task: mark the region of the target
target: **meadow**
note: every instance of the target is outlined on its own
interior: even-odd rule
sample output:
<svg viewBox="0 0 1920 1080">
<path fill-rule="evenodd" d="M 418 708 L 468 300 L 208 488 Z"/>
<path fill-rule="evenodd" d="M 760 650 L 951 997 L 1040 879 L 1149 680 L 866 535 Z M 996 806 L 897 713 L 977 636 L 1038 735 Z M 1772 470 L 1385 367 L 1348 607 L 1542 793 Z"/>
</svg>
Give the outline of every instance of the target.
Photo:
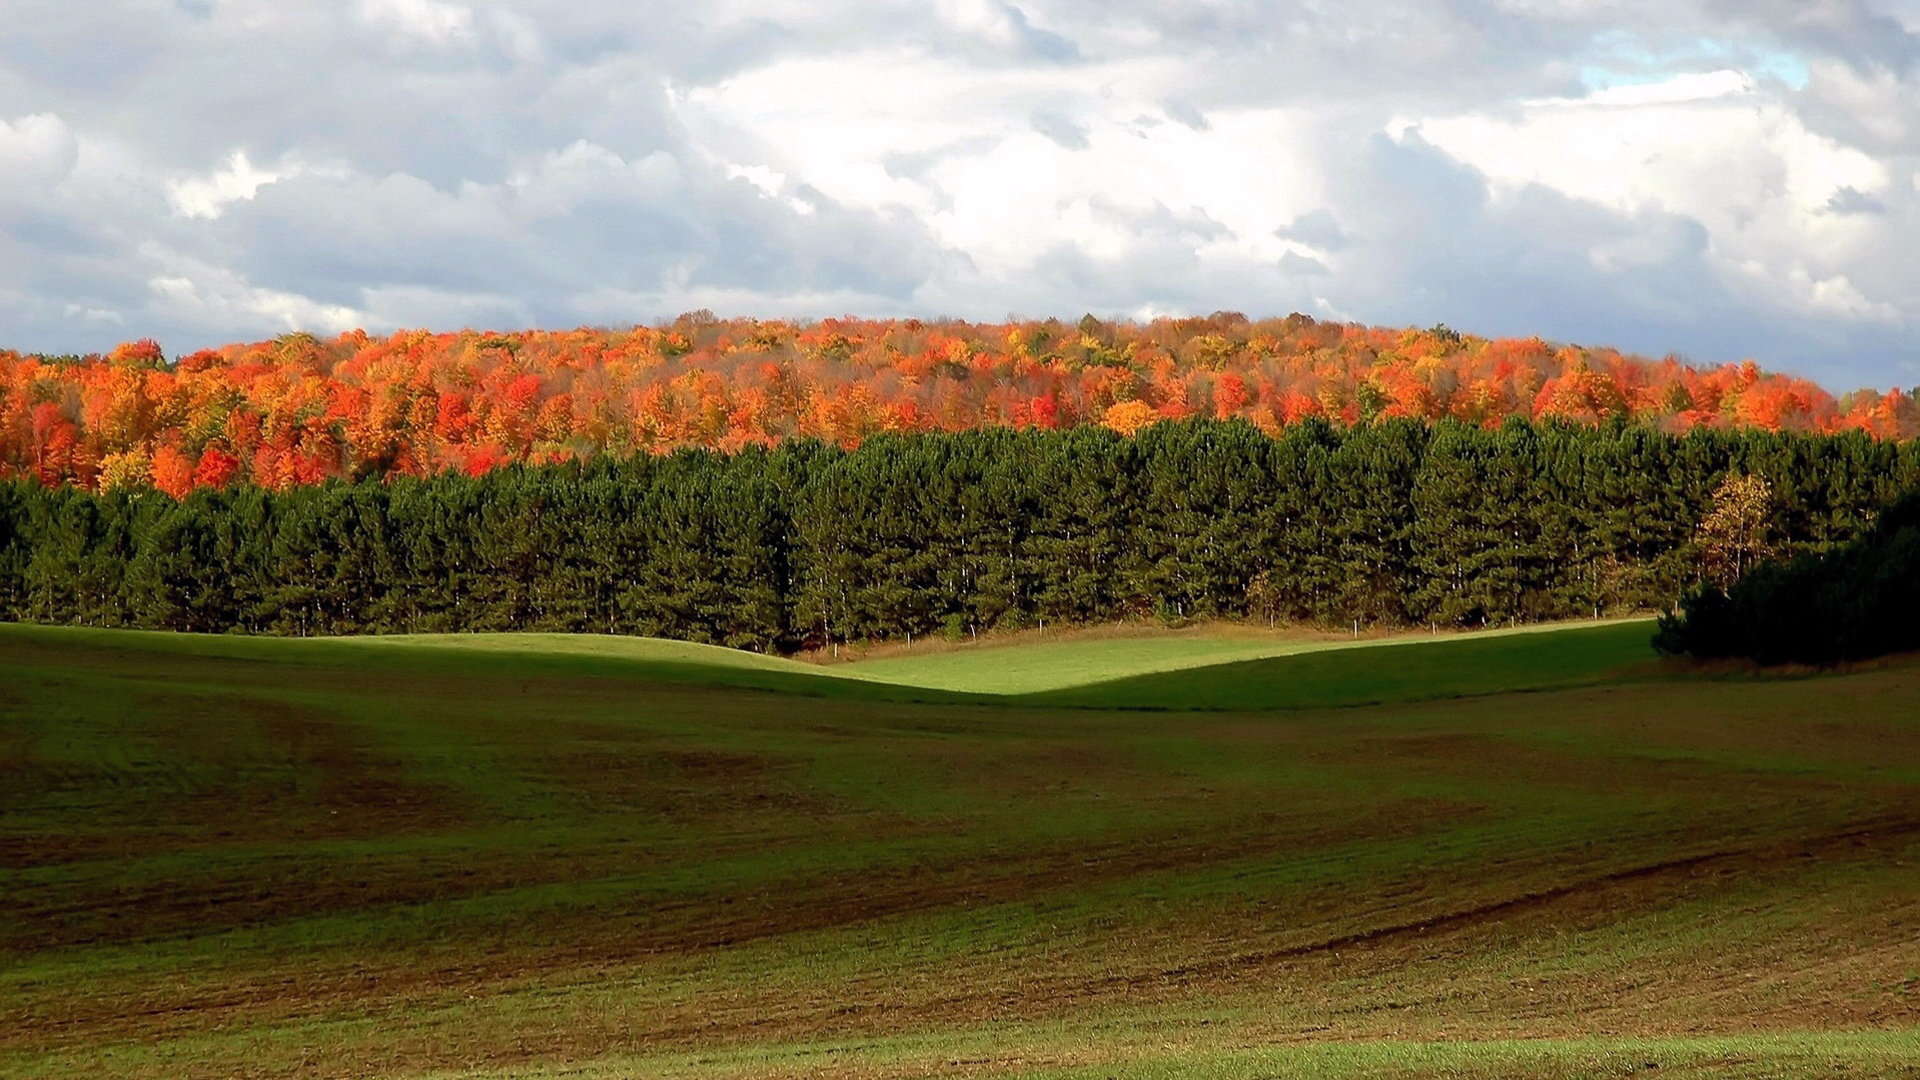
<svg viewBox="0 0 1920 1080">
<path fill-rule="evenodd" d="M 1647 621 L 1362 641 L 1249 631 L 1067 637 L 816 664 L 643 638 L 527 634 L 287 639 L 0 625 L 0 1077 L 1026 1077 L 1717 1077 L 1920 1076 L 1920 659 L 1899 658 L 1826 674 L 1769 675 L 1656 660 Z"/>
</svg>

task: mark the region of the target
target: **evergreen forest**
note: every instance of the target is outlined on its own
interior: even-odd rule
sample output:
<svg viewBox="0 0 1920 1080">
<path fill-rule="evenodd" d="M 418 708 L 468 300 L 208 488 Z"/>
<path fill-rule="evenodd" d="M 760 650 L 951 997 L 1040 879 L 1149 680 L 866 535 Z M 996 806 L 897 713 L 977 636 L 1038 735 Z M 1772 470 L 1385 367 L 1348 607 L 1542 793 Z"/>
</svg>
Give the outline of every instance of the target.
<svg viewBox="0 0 1920 1080">
<path fill-rule="evenodd" d="M 777 653 L 843 642 L 1139 618 L 1292 621 L 1356 628 L 1483 626 L 1668 608 L 1714 577 L 1714 502 L 1738 479 L 1758 493 L 1742 510 L 1748 539 L 1783 557 L 1831 552 L 1870 532 L 1879 514 L 1920 481 L 1920 445 L 1863 434 L 1697 429 L 1681 435 L 1623 422 L 1594 425 L 1512 419 L 1497 427 L 1398 418 L 1344 427 L 1311 417 L 1272 434 L 1242 419 L 1162 421 L 1127 436 L 1097 425 L 874 436 L 852 449 L 806 438 L 730 451 L 687 449 L 463 472 L 340 479 L 273 490 L 249 483 L 194 489 L 178 500 L 145 486 L 95 492 L 19 478 L 0 484 L 0 620 L 282 635 L 529 630 L 652 635 Z"/>
<path fill-rule="evenodd" d="M 1790 560 L 1761 561 L 1724 588 L 1708 583 L 1688 594 L 1677 612 L 1663 618 L 1655 643 L 1661 651 L 1707 659 L 1739 657 L 1770 665 L 1789 663 L 1829 665 L 1920 648 L 1920 514 L 1920 494 L 1904 498 L 1883 513 L 1864 536 L 1831 550 L 1807 550 Z"/>
</svg>

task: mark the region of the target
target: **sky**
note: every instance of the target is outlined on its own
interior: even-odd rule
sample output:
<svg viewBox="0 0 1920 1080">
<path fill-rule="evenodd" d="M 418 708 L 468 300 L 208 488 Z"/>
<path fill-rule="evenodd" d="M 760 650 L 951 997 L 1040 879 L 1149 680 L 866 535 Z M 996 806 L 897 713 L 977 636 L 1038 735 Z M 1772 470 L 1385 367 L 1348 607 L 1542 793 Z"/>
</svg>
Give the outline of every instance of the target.
<svg viewBox="0 0 1920 1080">
<path fill-rule="evenodd" d="M 1920 0 L 1312 0 L 1291 4 L 1226 0 L 970 0 L 657 3 L 607 0 L 8 0 L 0 44 L 0 346 L 68 353 L 151 335 L 172 353 L 297 330 L 629 325 L 703 307 L 723 316 L 1151 317 L 1223 310 L 1530 335 L 1715 363 L 1749 358 L 1844 389 L 1920 385 Z"/>
</svg>

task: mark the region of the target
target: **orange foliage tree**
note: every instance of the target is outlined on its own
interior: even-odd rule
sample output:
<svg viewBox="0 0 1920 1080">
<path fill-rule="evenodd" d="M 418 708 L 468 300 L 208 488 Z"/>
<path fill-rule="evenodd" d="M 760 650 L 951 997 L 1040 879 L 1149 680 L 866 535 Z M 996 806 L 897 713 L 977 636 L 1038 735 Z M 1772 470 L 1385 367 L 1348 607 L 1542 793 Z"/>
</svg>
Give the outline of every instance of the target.
<svg viewBox="0 0 1920 1080">
<path fill-rule="evenodd" d="M 877 433 L 999 426 L 1053 428 L 1094 422 L 1131 433 L 1158 419 L 1201 415 L 1245 419 L 1270 432 L 1312 416 L 1353 424 L 1386 417 L 1447 418 L 1492 428 L 1511 416 L 1592 424 L 1622 419 L 1674 432 L 1727 426 L 1822 432 L 1856 429 L 1884 439 L 1920 434 L 1920 410 L 1905 391 L 1861 391 L 1838 399 L 1809 382 L 1742 363 L 1710 368 L 1527 339 L 1485 339 L 1439 327 L 1421 331 L 1324 322 L 1301 315 L 1255 322 L 1233 313 L 1132 323 L 1046 321 L 996 324 L 917 320 L 721 320 L 699 311 L 662 326 L 505 333 L 403 331 L 379 338 L 357 330 L 325 340 L 304 333 L 198 351 L 170 363 L 150 338 L 120 345 L 105 355 L 53 357 L 0 350 L 0 474 L 93 488 L 147 484 L 172 494 L 248 481 L 277 489 L 338 476 L 479 472 L 518 462 L 551 462 L 602 452 L 668 452 L 681 447 L 738 448 L 809 436 L 851 447 Z"/>
</svg>

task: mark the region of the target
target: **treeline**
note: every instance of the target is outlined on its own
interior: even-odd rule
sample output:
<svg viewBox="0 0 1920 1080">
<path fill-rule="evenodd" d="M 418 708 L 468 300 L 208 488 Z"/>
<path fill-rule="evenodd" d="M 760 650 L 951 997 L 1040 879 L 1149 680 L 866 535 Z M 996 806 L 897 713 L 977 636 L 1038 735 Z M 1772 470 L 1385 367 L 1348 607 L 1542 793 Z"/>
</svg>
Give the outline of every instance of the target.
<svg viewBox="0 0 1920 1080">
<path fill-rule="evenodd" d="M 22 480 L 0 485 L 0 618 L 76 624 L 295 635 L 524 629 L 656 635 L 774 652 L 837 641 L 1143 617 L 1241 617 L 1336 624 L 1469 626 L 1668 607 L 1703 575 L 1698 527 L 1728 475 L 1764 476 L 1771 490 L 1766 513 L 1784 552 L 1823 552 L 1863 535 L 1881 509 L 1920 480 L 1920 450 L 1866 436 L 1699 430 L 1681 437 L 1627 425 L 1592 427 L 1512 421 L 1497 429 L 1401 420 L 1346 428 L 1311 419 L 1272 436 L 1241 420 L 1155 424 L 1131 438 L 1097 427 L 875 437 L 852 451 L 810 440 L 728 453 L 695 450 L 461 474 L 333 482 L 275 492 L 252 486 L 198 489 L 181 501 L 141 488 L 95 494 Z"/>
<path fill-rule="evenodd" d="M 1600 425 L 1624 421 L 1678 434 L 1701 427 L 1833 432 L 1858 429 L 1890 440 L 1920 436 L 1920 404 L 1912 393 L 1859 391 L 1837 398 L 1811 382 L 1742 363 L 1710 368 L 1528 338 L 1488 339 L 1445 328 L 1386 328 L 1318 321 L 1303 314 L 1254 321 L 1233 312 L 1144 323 L 1046 320 L 992 324 L 949 321 L 832 319 L 805 323 L 716 317 L 693 311 L 659 327 L 502 333 L 402 331 L 378 338 L 356 330 L 325 340 L 298 333 L 168 358 L 153 340 L 129 341 L 101 357 L 0 353 L 0 479 L 17 476 L 102 491 L 149 486 L 179 497 L 193 488 L 251 484 L 277 490 L 335 479 L 464 471 L 693 448 L 727 451 L 809 437 L 850 449 L 877 435 L 999 427 L 1058 429 L 1097 424 L 1128 434 L 1163 419 L 1242 419 L 1273 434 L 1310 418 L 1363 426 L 1398 418 L 1497 426 L 1507 417 Z"/>
<path fill-rule="evenodd" d="M 1908 496 L 1886 511 L 1866 535 L 1828 552 L 1810 551 L 1786 561 L 1761 563 L 1727 588 L 1703 587 L 1686 596 L 1679 614 L 1663 617 L 1655 642 L 1662 652 L 1708 658 L 1740 657 L 1766 664 L 1799 663 L 1825 665 L 1920 649 L 1920 505 L 1920 496 Z"/>
</svg>

